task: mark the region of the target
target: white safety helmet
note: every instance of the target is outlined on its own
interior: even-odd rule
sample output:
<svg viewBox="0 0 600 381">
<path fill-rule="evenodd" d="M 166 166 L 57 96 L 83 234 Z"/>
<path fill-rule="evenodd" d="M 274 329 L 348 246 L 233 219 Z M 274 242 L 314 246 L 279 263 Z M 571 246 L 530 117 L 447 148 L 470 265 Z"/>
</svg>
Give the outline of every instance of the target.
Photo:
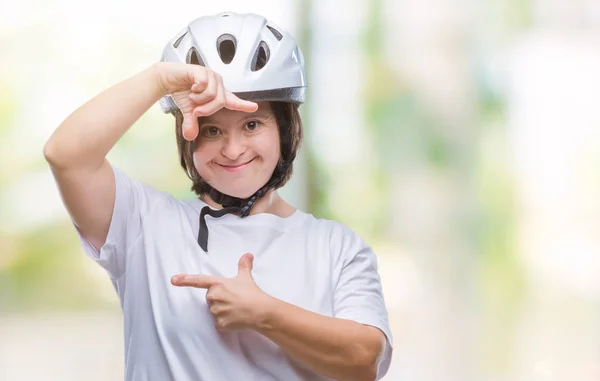
<svg viewBox="0 0 600 381">
<path fill-rule="evenodd" d="M 210 68 L 222 76 L 224 87 L 243 99 L 254 101 L 280 101 L 296 103 L 303 103 L 305 99 L 306 84 L 305 64 L 303 55 L 294 38 L 288 33 L 283 31 L 261 16 L 253 14 L 241 14 L 226 12 L 217 15 L 201 17 L 193 21 L 170 41 L 163 50 L 161 61 L 197 64 Z M 164 113 L 172 113 L 178 107 L 168 94 L 159 101 Z"/>
</svg>

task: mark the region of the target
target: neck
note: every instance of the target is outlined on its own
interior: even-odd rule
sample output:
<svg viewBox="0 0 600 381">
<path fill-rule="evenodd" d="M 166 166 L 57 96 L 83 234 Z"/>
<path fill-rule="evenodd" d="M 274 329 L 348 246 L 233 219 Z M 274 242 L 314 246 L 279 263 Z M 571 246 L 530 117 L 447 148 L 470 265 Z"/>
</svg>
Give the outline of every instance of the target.
<svg viewBox="0 0 600 381">
<path fill-rule="evenodd" d="M 250 212 L 250 215 L 265 213 L 277 215 L 284 218 L 289 216 L 295 212 L 295 208 L 287 203 L 278 193 L 276 190 L 270 189 L 263 197 L 259 198 Z M 224 207 L 217 203 L 207 195 L 204 195 L 199 198 L 214 209 L 221 209 Z"/>
</svg>

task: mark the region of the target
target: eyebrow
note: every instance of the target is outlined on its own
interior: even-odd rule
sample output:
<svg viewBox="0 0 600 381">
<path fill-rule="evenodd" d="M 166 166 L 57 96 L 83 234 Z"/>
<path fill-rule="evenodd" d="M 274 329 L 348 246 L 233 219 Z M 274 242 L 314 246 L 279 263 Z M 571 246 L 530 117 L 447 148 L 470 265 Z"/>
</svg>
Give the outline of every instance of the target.
<svg viewBox="0 0 600 381">
<path fill-rule="evenodd" d="M 236 124 L 246 120 L 255 118 L 262 119 L 269 119 L 275 117 L 270 114 L 265 110 L 258 110 L 252 113 L 247 114 L 235 121 Z M 206 117 L 204 117 L 198 127 L 209 124 L 220 124 L 214 120 L 213 115 Z"/>
</svg>

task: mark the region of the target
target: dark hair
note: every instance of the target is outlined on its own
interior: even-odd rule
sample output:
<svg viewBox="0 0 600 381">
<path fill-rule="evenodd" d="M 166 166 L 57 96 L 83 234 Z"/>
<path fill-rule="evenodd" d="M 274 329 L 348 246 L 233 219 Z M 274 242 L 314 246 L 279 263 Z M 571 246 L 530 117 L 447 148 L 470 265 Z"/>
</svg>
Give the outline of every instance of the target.
<svg viewBox="0 0 600 381">
<path fill-rule="evenodd" d="M 271 107 L 276 119 L 280 138 L 280 159 L 269 181 L 276 180 L 271 189 L 277 189 L 285 185 L 291 177 L 293 169 L 293 162 L 296 156 L 302 141 L 303 135 L 302 121 L 298 110 L 299 104 L 284 102 L 270 102 Z M 195 167 L 193 161 L 193 153 L 196 147 L 196 141 L 187 141 L 183 136 L 182 130 L 183 116 L 180 110 L 178 109 L 173 112 L 176 120 L 176 134 L 177 146 L 180 159 L 180 163 L 187 175 L 192 181 L 192 185 L 191 190 L 200 196 L 206 195 L 212 187 L 200 176 Z"/>
</svg>

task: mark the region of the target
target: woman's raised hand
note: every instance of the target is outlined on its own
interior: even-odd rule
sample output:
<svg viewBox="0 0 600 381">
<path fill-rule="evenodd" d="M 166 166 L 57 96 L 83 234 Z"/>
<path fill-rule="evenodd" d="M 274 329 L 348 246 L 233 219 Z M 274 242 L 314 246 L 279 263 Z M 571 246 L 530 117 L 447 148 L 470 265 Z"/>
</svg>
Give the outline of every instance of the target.
<svg viewBox="0 0 600 381">
<path fill-rule="evenodd" d="M 240 99 L 235 95 L 224 88 L 222 77 L 211 69 L 199 65 L 161 62 L 157 65 L 159 86 L 164 95 L 170 94 L 183 114 L 182 132 L 185 139 L 191 141 L 195 139 L 199 132 L 198 117 L 211 115 L 223 108 L 237 111 L 254 112 L 259 108 L 256 103 Z"/>
</svg>

